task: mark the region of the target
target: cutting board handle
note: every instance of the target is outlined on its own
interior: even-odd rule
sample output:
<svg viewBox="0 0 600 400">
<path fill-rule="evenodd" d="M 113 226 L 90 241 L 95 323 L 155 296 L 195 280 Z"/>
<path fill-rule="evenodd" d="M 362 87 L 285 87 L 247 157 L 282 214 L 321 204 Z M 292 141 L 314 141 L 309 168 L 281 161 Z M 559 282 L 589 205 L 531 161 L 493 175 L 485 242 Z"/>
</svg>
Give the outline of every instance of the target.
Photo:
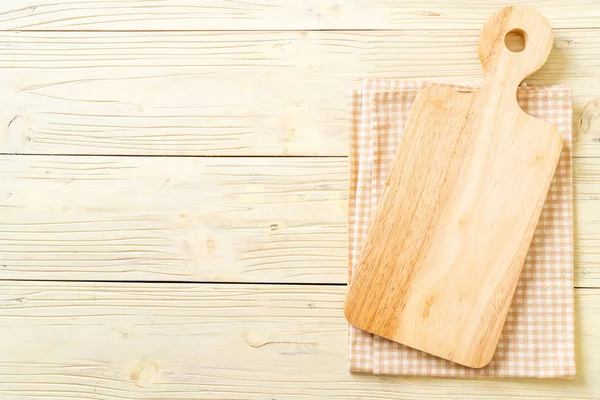
<svg viewBox="0 0 600 400">
<path fill-rule="evenodd" d="M 504 82 L 496 82 L 497 84 L 508 85 L 507 89 L 516 90 L 517 86 L 529 75 L 535 72 L 546 62 L 553 45 L 553 39 L 551 26 L 544 16 L 532 8 L 525 6 L 508 6 L 496 12 L 486 23 L 482 29 L 479 40 L 479 57 L 485 73 L 485 80 L 494 79 L 501 75 Z M 524 38 L 525 46 L 521 52 L 514 52 L 508 49 L 505 43 L 505 38 L 511 32 L 515 32 Z"/>
</svg>

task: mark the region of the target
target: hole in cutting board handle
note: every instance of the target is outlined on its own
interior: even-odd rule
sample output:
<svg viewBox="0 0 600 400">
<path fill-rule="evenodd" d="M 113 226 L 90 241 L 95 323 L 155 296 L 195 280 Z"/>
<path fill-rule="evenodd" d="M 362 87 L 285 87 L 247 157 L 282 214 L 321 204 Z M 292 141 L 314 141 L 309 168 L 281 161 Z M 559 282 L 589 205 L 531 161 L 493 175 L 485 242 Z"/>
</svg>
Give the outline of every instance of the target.
<svg viewBox="0 0 600 400">
<path fill-rule="evenodd" d="M 516 53 L 522 52 L 526 48 L 527 37 L 526 33 L 520 29 L 513 29 L 506 34 L 505 38 L 505 45 L 511 52 Z"/>
</svg>

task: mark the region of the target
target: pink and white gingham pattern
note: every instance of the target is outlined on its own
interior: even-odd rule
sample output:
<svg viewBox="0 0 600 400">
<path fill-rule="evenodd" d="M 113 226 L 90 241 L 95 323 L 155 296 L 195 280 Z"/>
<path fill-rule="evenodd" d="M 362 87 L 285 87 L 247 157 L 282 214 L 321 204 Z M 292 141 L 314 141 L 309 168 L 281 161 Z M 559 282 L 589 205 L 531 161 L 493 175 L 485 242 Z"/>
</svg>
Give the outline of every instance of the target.
<svg viewBox="0 0 600 400">
<path fill-rule="evenodd" d="M 349 371 L 390 375 L 416 375 L 458 377 L 512 377 L 569 378 L 575 376 L 573 258 L 573 206 L 571 158 L 572 128 L 571 91 L 562 87 L 523 87 L 518 88 L 517 99 L 523 110 L 538 118 L 544 119 L 557 126 L 564 138 L 563 151 L 537 227 L 495 356 L 489 365 L 481 369 L 467 368 L 371 334 L 349 326 Z M 362 89 L 351 92 L 349 98 L 349 136 L 350 181 L 349 212 L 349 279 L 356 264 L 371 220 L 373 216 L 413 101 L 419 90 L 431 82 L 379 81 L 365 80 Z M 478 87 L 462 85 L 444 85 L 459 91 L 473 91 Z"/>
</svg>

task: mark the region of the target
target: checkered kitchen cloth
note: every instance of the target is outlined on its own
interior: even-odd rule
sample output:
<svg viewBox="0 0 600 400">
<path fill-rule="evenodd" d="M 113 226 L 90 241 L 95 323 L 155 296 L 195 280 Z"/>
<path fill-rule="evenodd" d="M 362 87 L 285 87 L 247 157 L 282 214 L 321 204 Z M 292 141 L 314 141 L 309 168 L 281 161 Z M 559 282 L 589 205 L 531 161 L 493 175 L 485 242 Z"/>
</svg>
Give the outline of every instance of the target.
<svg viewBox="0 0 600 400">
<path fill-rule="evenodd" d="M 534 237 L 532 241 L 495 356 L 489 365 L 481 369 L 471 369 L 407 347 L 349 326 L 349 371 L 390 375 L 416 375 L 458 377 L 573 377 L 575 373 L 573 260 L 573 204 L 571 154 L 572 146 L 572 118 L 570 90 L 562 87 L 531 87 L 521 86 L 517 94 L 518 101 L 524 111 L 538 118 L 544 119 L 557 126 L 564 136 L 564 147 Z M 414 98 L 426 82 L 380 81 L 366 80 L 362 89 L 351 92 L 349 99 L 350 186 L 349 205 L 349 279 L 357 262 L 371 220 L 373 216 Z M 459 91 L 472 91 L 478 89 L 473 86 L 445 85 Z"/>
</svg>

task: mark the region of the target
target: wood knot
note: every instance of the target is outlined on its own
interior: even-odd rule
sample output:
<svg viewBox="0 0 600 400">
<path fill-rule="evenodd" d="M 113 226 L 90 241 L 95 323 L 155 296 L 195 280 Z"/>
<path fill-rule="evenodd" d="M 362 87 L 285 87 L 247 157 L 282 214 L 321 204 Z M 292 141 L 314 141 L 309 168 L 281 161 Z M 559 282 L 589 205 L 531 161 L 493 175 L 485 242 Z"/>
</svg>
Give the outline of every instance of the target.
<svg viewBox="0 0 600 400">
<path fill-rule="evenodd" d="M 269 343 L 269 333 L 264 331 L 251 331 L 249 332 L 245 332 L 244 336 L 244 340 L 245 340 L 247 344 L 254 348 L 259 348 Z"/>
<path fill-rule="evenodd" d="M 142 385 L 154 382 L 159 374 L 160 370 L 159 366 L 156 362 L 147 360 L 139 363 L 129 375 L 129 380 L 133 382 L 137 387 L 145 387 Z"/>
<path fill-rule="evenodd" d="M 593 136 L 592 140 L 600 140 L 600 123 L 598 123 L 600 116 L 600 100 L 592 100 L 582 109 L 579 117 L 577 121 L 578 133 L 581 135 L 589 135 Z"/>
</svg>

